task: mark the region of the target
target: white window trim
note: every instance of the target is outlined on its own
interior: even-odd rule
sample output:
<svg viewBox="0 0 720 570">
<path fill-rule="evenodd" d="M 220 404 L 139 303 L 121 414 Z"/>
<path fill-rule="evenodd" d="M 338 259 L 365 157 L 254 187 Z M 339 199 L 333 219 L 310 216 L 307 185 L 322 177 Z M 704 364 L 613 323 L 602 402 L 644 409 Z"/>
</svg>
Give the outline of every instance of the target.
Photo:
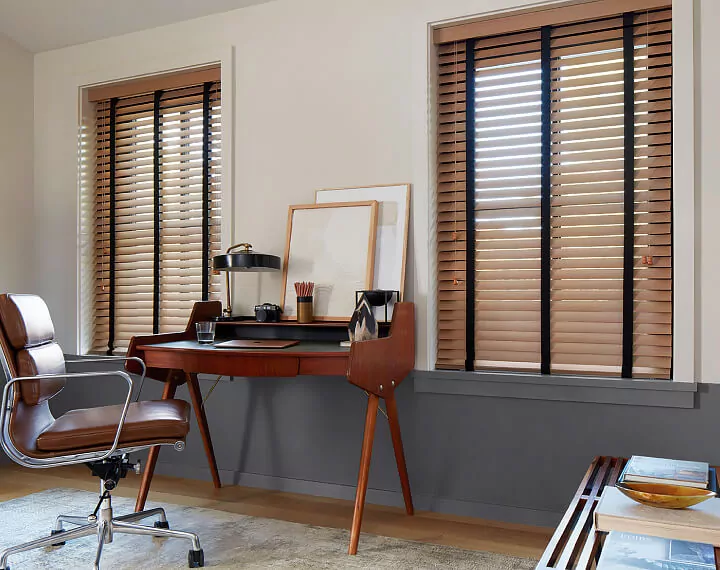
<svg viewBox="0 0 720 570">
<path fill-rule="evenodd" d="M 696 274 L 696 235 L 695 202 L 697 193 L 695 175 L 695 124 L 696 116 L 695 93 L 694 2 L 689 0 L 673 0 L 673 156 L 673 376 L 672 380 L 682 382 L 697 382 L 695 324 L 697 307 L 695 286 Z"/>
<path fill-rule="evenodd" d="M 221 249 L 225 249 L 234 243 L 234 168 L 235 82 L 235 46 L 221 46 L 203 51 L 181 54 L 169 58 L 165 55 L 160 62 L 151 58 L 142 63 L 142 68 L 118 71 L 114 74 L 104 70 L 74 77 L 78 95 L 78 132 L 82 133 L 89 121 L 94 121 L 94 115 L 89 116 L 90 106 L 87 102 L 87 88 L 114 82 L 134 79 L 211 64 L 221 64 L 221 97 L 222 179 L 221 184 L 223 211 L 221 223 Z M 84 292 L 84 266 L 89 262 L 87 244 L 92 235 L 83 230 L 88 222 L 86 213 L 83 209 L 83 200 L 90 189 L 84 185 L 90 182 L 83 177 L 84 148 L 81 136 L 78 146 L 78 167 L 76 197 L 76 209 L 78 224 L 77 259 L 77 278 L 76 317 L 78 325 L 76 329 L 76 354 L 87 354 L 89 346 L 91 322 L 84 314 L 83 300 Z"/>
<path fill-rule="evenodd" d="M 696 239 L 695 122 L 696 118 L 695 77 L 694 3 L 690 0 L 672 0 L 673 20 L 673 290 L 673 363 L 672 382 L 696 382 L 698 374 L 696 340 Z M 451 21 L 456 24 L 463 23 L 462 19 L 446 19 L 427 24 L 424 33 L 426 55 L 425 78 L 424 140 L 426 144 L 423 163 L 417 165 L 416 174 L 426 182 L 427 200 L 425 212 L 415 209 L 414 236 L 430 235 L 427 245 L 427 265 L 417 267 L 418 273 L 427 272 L 425 315 L 419 314 L 425 325 L 419 333 L 427 339 L 425 354 L 418 354 L 417 368 L 434 370 L 437 347 L 437 291 L 436 274 L 437 270 L 435 237 L 437 213 L 434 158 L 436 153 L 435 130 L 435 54 L 432 38 L 433 29 Z M 468 20 L 517 11 L 517 7 L 510 10 L 473 15 Z M 423 298 L 416 290 L 415 298 L 416 302 Z M 558 2 L 550 2 L 532 6 L 552 5 Z"/>
</svg>

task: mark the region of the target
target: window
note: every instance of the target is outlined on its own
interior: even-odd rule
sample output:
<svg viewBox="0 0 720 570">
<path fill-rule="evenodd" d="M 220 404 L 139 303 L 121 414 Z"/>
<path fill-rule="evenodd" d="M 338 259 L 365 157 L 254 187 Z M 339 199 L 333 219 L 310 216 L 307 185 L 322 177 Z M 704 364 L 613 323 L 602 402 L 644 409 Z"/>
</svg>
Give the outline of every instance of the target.
<svg viewBox="0 0 720 570">
<path fill-rule="evenodd" d="M 617 14 L 608 13 L 608 7 L 620 5 L 612 0 L 505 18 L 506 22 L 482 22 L 435 31 L 438 54 L 438 368 L 475 370 L 490 369 L 632 377 L 671 378 L 672 359 L 672 96 L 671 9 L 659 6 Z M 581 12 L 597 12 L 596 18 L 577 20 Z M 635 0 L 624 5 L 658 3 Z M 522 22 L 514 31 L 501 29 Z"/>
<path fill-rule="evenodd" d="M 92 352 L 125 352 L 133 335 L 182 330 L 185 326 L 194 302 L 218 296 L 220 288 L 219 277 L 211 273 L 211 258 L 220 250 L 220 150 L 220 69 L 212 69 L 130 84 L 104 87 L 91 91 L 90 97 L 96 101 L 96 161 L 94 221 L 95 265 Z"/>
</svg>

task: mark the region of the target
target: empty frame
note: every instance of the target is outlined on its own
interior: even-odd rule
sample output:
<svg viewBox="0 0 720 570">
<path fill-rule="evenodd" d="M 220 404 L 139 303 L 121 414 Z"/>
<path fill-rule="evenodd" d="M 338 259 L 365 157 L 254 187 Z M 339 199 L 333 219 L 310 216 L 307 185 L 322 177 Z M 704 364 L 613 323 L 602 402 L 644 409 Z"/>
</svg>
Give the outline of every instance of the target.
<svg viewBox="0 0 720 570">
<path fill-rule="evenodd" d="M 374 272 L 378 215 L 378 202 L 373 200 L 324 204 L 296 205 L 289 207 L 286 245 L 283 268 L 283 286 L 281 304 L 283 311 L 283 319 L 295 320 L 297 316 L 294 283 L 300 281 L 311 281 L 315 283 L 314 296 L 314 319 L 329 321 L 349 321 L 355 308 L 355 291 L 372 288 Z"/>
<path fill-rule="evenodd" d="M 396 184 L 366 187 L 357 187 L 322 190 L 316 191 L 316 203 L 320 204 L 361 200 L 375 200 L 379 203 L 374 274 L 372 289 L 378 289 L 399 291 L 402 298 L 404 291 L 410 208 L 410 184 Z M 375 312 L 377 318 L 384 318 L 384 309 L 378 308 Z"/>
</svg>

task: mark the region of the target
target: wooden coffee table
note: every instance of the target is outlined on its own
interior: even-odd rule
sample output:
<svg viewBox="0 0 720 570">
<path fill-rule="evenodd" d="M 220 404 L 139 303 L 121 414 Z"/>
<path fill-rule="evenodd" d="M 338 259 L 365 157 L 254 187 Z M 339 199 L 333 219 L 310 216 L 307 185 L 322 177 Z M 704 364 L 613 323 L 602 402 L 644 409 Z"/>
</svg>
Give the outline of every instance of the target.
<svg viewBox="0 0 720 570">
<path fill-rule="evenodd" d="M 609 457 L 599 456 L 594 459 L 589 468 L 562 519 L 536 567 L 536 570 L 560 569 L 565 570 L 591 570 L 596 567 L 607 533 L 596 531 L 594 521 L 594 511 L 606 486 L 614 486 L 626 463 L 626 458 Z M 720 570 L 720 549 L 715 548 L 716 569 Z"/>
</svg>

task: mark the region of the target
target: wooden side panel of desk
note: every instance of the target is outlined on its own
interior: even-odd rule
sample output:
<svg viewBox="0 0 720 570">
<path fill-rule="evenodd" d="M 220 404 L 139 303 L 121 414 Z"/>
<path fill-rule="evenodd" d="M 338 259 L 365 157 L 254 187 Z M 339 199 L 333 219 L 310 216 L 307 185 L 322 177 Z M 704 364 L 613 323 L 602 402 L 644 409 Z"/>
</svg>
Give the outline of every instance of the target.
<svg viewBox="0 0 720 570">
<path fill-rule="evenodd" d="M 167 333 L 132 337 L 130 343 L 127 356 L 145 358 L 140 347 L 147 345 L 185 340 L 192 340 L 196 338 L 195 324 L 199 322 L 212 320 L 222 314 L 222 304 L 218 301 L 200 301 L 195 303 L 187 325 L 185 331 L 174 333 Z M 167 368 L 154 368 L 146 364 L 146 377 L 163 382 L 167 382 Z M 126 370 L 131 373 L 140 374 L 142 369 L 135 361 L 126 361 Z M 176 379 L 178 384 L 184 383 L 184 379 Z"/>
</svg>

